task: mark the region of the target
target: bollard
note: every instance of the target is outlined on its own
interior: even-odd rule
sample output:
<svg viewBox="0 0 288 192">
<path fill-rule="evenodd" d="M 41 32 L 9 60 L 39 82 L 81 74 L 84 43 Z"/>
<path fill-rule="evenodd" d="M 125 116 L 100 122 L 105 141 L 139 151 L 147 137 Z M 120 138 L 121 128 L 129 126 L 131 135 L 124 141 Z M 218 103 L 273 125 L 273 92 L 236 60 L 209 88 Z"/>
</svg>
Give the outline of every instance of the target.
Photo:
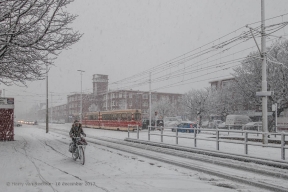
<svg viewBox="0 0 288 192">
<path fill-rule="evenodd" d="M 137 139 L 139 139 L 139 126 L 137 124 Z"/>
<path fill-rule="evenodd" d="M 285 160 L 285 147 L 284 149 L 285 145 L 285 136 L 282 132 L 281 135 L 281 159 L 284 160 Z"/>
<path fill-rule="evenodd" d="M 248 140 L 248 134 L 249 133 L 245 132 L 244 143 L 244 153 L 247 154 L 248 154 L 248 142 L 247 144 Z"/>
<path fill-rule="evenodd" d="M 259 134 L 259 124 L 257 127 L 257 137 Z"/>
<path fill-rule="evenodd" d="M 228 134 L 229 136 L 230 130 L 230 125 L 228 125 L 228 131 L 229 129 Z"/>
<path fill-rule="evenodd" d="M 176 131 L 176 143 L 178 146 L 178 129 L 177 127 L 175 133 Z"/>
<path fill-rule="evenodd" d="M 161 142 L 163 142 L 163 127 L 160 127 L 161 131 Z"/>
<path fill-rule="evenodd" d="M 244 129 L 244 125 L 242 125 L 242 137 L 243 135 Z"/>
<path fill-rule="evenodd" d="M 130 138 L 129 125 L 128 126 L 128 138 Z"/>
<path fill-rule="evenodd" d="M 219 150 L 219 130 L 216 130 L 216 150 Z"/>
<path fill-rule="evenodd" d="M 197 147 L 196 136 L 196 131 L 194 129 L 194 147 Z"/>
<path fill-rule="evenodd" d="M 148 126 L 148 139 L 150 142 L 150 126 Z"/>
</svg>

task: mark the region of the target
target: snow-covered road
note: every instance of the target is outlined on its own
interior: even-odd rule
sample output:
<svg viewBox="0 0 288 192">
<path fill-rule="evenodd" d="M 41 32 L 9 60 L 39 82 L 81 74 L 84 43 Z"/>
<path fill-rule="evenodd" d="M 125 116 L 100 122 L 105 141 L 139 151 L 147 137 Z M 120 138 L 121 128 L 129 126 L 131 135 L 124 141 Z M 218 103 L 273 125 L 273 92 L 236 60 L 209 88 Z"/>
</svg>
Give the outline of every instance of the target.
<svg viewBox="0 0 288 192">
<path fill-rule="evenodd" d="M 70 191 L 143 191 L 222 191 L 264 191 L 245 185 L 239 184 L 206 174 L 182 168 L 142 157 L 100 146 L 90 143 L 86 150 L 86 162 L 84 166 L 78 161 L 75 162 L 68 151 L 68 145 L 70 138 L 51 132 L 46 135 L 45 130 L 40 129 L 35 126 L 24 125 L 23 127 L 15 128 L 15 141 L 0 143 L 1 170 L 0 183 L 0 191 Z"/>
<path fill-rule="evenodd" d="M 68 145 L 70 138 L 51 132 L 46 135 L 45 130 L 37 128 L 36 126 L 23 125 L 23 127 L 15 128 L 15 141 L 7 142 L 0 142 L 1 171 L 0 182 L 0 191 L 67 191 L 121 191 L 126 192 L 133 191 L 193 191 L 263 191 L 263 190 L 225 180 L 221 178 L 182 168 L 157 161 L 90 143 L 86 150 L 86 162 L 84 166 L 78 161 L 75 162 L 68 151 Z"/>
</svg>

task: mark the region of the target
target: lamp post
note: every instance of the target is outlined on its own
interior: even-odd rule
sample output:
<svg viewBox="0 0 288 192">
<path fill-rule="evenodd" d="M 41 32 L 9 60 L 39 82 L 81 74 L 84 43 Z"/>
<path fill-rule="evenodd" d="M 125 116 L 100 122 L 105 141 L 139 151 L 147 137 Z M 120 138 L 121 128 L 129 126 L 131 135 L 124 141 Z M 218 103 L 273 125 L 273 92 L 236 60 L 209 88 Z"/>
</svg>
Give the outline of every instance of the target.
<svg viewBox="0 0 288 192">
<path fill-rule="evenodd" d="M 49 124 L 48 109 L 48 67 L 46 64 L 46 133 L 50 132 L 49 131 Z"/>
<path fill-rule="evenodd" d="M 81 93 L 80 106 L 80 122 L 82 125 L 82 73 L 86 71 L 80 70 L 76 70 L 80 72 L 81 76 Z"/>
</svg>

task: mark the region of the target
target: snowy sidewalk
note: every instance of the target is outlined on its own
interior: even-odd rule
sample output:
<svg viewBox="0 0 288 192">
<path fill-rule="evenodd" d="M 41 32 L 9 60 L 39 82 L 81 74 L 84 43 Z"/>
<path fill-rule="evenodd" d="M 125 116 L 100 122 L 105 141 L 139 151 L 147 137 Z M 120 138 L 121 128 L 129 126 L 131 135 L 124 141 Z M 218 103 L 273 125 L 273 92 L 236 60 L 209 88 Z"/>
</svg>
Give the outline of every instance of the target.
<svg viewBox="0 0 288 192">
<path fill-rule="evenodd" d="M 70 138 L 51 132 L 46 134 L 44 129 L 40 129 L 35 126 L 24 125 L 19 128 L 15 128 L 15 141 L 7 142 L 0 142 L 1 171 L 0 182 L 0 191 L 10 192 L 25 191 L 70 191 L 105 191 L 114 192 L 155 191 L 171 192 L 178 191 L 240 191 L 258 191 L 249 186 L 244 189 L 242 185 L 216 177 L 189 170 L 127 153 L 111 149 L 93 144 L 89 144 L 86 149 L 86 162 L 84 166 L 78 161 L 75 162 L 68 151 L 68 145 Z M 92 132 L 93 130 L 87 132 Z"/>
</svg>

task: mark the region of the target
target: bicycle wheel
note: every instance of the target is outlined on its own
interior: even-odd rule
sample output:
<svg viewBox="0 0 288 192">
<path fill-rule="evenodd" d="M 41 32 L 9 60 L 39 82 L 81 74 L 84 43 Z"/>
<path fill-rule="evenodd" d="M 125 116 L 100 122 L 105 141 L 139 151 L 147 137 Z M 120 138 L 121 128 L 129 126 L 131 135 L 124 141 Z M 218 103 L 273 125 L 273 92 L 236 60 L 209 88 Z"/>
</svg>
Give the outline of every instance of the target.
<svg viewBox="0 0 288 192">
<path fill-rule="evenodd" d="M 79 156 L 78 154 L 79 154 L 77 147 L 76 149 L 73 153 L 72 151 L 72 157 L 74 160 L 75 162 Z"/>
<path fill-rule="evenodd" d="M 81 146 L 80 149 L 79 154 L 79 158 L 80 160 L 82 165 L 84 165 L 85 161 L 85 155 L 83 146 Z"/>
</svg>

